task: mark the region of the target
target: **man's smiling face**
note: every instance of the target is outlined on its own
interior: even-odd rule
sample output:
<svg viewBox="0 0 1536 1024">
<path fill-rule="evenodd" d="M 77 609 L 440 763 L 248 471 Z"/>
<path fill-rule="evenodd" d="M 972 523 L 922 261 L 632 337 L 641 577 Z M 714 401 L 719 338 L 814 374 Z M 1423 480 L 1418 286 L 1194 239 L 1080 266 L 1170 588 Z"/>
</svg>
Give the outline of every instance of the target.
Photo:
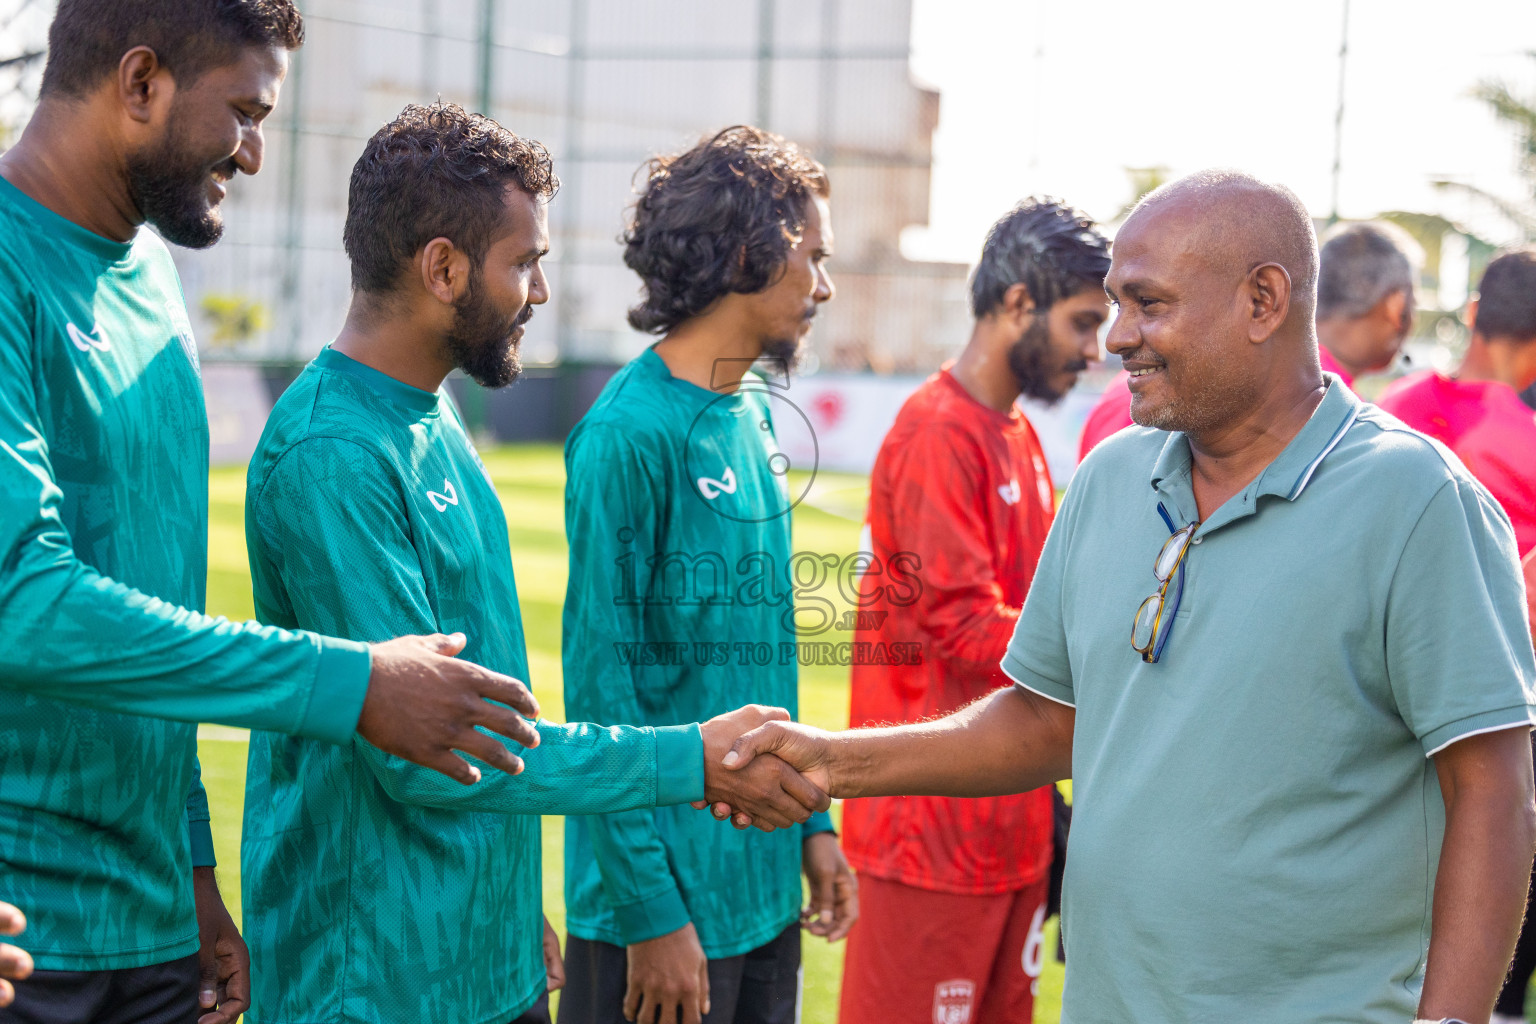
<svg viewBox="0 0 1536 1024">
<path fill-rule="evenodd" d="M 225 184 L 237 173 L 257 174 L 265 154 L 261 123 L 275 105 L 288 65 L 288 52 L 280 47 L 245 46 L 231 63 L 209 69 L 175 91 L 159 137 L 128 156 L 127 166 L 130 194 L 141 215 L 170 242 L 192 248 L 205 248 L 220 240 L 224 227 L 220 205 L 226 193 Z"/>
<path fill-rule="evenodd" d="M 1245 351 L 1248 347 L 1242 271 L 1225 258 L 1200 225 L 1201 213 L 1182 200 L 1174 199 L 1134 213 L 1116 236 L 1105 289 L 1117 312 L 1106 339 L 1107 348 L 1121 357 L 1130 377 L 1132 419 L 1142 426 L 1197 433 L 1226 422 L 1241 413 L 1253 388 Z"/>
</svg>

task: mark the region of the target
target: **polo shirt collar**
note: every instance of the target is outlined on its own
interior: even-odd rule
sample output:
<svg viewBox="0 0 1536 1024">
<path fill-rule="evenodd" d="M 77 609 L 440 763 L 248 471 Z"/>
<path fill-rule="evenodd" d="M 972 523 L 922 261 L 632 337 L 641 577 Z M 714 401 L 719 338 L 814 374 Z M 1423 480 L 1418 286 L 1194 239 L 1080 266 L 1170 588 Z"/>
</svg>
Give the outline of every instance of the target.
<svg viewBox="0 0 1536 1024">
<path fill-rule="evenodd" d="M 1271 495 L 1294 501 L 1299 497 L 1326 456 L 1339 444 L 1358 415 L 1362 403 L 1336 374 L 1324 373 L 1326 392 L 1307 422 L 1276 458 L 1248 485 L 1212 515 L 1200 531 L 1203 535 L 1223 523 L 1254 512 L 1258 495 Z M 1172 501 L 1191 518 L 1194 507 L 1191 479 L 1191 453 L 1186 434 L 1172 431 L 1167 437 L 1152 471 L 1150 486 L 1161 496 Z"/>
</svg>

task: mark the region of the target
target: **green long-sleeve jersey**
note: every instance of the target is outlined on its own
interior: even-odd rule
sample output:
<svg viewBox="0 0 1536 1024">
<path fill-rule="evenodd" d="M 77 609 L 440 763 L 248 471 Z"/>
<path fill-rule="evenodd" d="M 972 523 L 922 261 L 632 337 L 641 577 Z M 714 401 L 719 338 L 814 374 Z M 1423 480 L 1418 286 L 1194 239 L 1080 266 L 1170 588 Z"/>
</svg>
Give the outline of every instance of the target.
<svg viewBox="0 0 1536 1024">
<path fill-rule="evenodd" d="M 99 970 L 143 966 L 184 957 L 198 948 L 190 868 L 213 862 L 206 799 L 198 782 L 194 722 L 204 720 L 288 730 L 338 742 L 352 734 L 366 689 L 369 661 L 366 647 L 205 617 L 208 433 L 196 352 L 176 270 L 162 241 L 146 230 L 126 244 L 103 238 L 59 216 L 0 178 L 0 816 L 0 897 L 23 908 L 30 920 L 25 944 L 42 970 Z"/>
<path fill-rule="evenodd" d="M 566 522 L 570 571 L 564 614 L 563 656 L 566 709 L 573 718 L 654 725 L 700 720 L 755 702 L 797 710 L 797 663 L 785 465 L 774 440 L 769 385 L 751 375 L 734 394 L 716 394 L 672 377 L 660 357 L 648 350 L 614 376 L 567 442 Z M 567 818 L 565 886 L 568 930 L 575 936 L 626 945 L 666 934 L 692 921 L 708 957 L 730 957 L 760 946 L 797 919 L 801 898 L 800 875 L 802 836 L 832 829 L 826 814 L 815 815 L 804 827 L 772 832 L 738 831 L 686 806 Z"/>
<path fill-rule="evenodd" d="M 245 935 L 253 961 L 252 1022 L 419 1022 L 423 1020 L 503 1023 L 522 1013 L 544 991 L 539 814 L 622 810 L 698 799 L 703 793 L 703 749 L 697 724 L 664 729 L 555 725 L 540 721 L 541 745 L 523 752 L 525 771 L 513 777 L 484 766 L 482 780 L 469 788 L 388 755 L 359 739 L 345 748 L 256 732 L 250 747 L 242 855 Z M 248 471 L 247 537 L 258 618 L 370 641 L 404 633 L 463 632 L 469 640 L 462 657 L 526 681 L 527 662 L 505 517 L 489 478 L 448 398 L 412 387 L 327 348 L 279 399 Z"/>
</svg>

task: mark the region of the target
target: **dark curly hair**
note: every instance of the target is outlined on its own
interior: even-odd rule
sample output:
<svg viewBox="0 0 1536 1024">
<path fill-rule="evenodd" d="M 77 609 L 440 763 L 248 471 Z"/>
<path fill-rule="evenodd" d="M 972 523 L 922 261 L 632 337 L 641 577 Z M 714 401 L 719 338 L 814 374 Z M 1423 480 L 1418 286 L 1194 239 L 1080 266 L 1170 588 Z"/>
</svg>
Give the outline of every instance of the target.
<svg viewBox="0 0 1536 1024">
<path fill-rule="evenodd" d="M 824 167 L 789 140 L 757 128 L 739 125 L 727 128 L 682 154 L 655 158 L 645 165 L 646 181 L 623 236 L 624 262 L 642 278 L 643 300 L 628 311 L 628 322 L 637 330 L 660 335 L 703 312 L 724 294 L 761 292 L 781 275 L 791 250 L 804 229 L 807 206 L 813 196 L 827 197 L 831 191 Z"/>
<path fill-rule="evenodd" d="M 540 142 L 519 137 L 487 116 L 471 113 L 456 104 L 438 102 L 430 106 L 411 104 L 372 137 L 352 170 L 343 240 L 351 265 L 352 288 L 360 292 L 389 291 L 420 248 L 436 237 L 447 237 L 479 267 L 505 212 L 506 189 L 511 185 L 547 203 L 560 188 L 549 154 Z"/>
<path fill-rule="evenodd" d="M 1110 265 L 1110 243 L 1095 227 L 1095 221 L 1057 198 L 1030 198 L 1023 200 L 993 225 L 987 236 L 980 259 L 971 279 L 971 305 L 973 314 L 978 320 L 1002 305 L 1007 290 L 1014 284 L 1024 283 L 1037 310 L 1044 311 L 1060 299 L 1067 298 L 1089 288 L 1101 289 Z"/>
<path fill-rule="evenodd" d="M 291 0 L 60 0 L 48 34 L 48 56 L 40 88 L 40 95 L 82 96 L 115 71 L 126 51 L 147 45 L 184 89 L 207 70 L 233 62 L 243 46 L 279 46 L 290 51 L 300 48 L 304 39 L 303 19 Z"/>
<path fill-rule="evenodd" d="M 1478 307 L 1475 318 L 1475 330 L 1485 338 L 1504 338 L 1522 341 L 1536 339 L 1536 248 L 1522 248 L 1503 253 L 1489 263 L 1481 279 L 1478 290 Z"/>
</svg>

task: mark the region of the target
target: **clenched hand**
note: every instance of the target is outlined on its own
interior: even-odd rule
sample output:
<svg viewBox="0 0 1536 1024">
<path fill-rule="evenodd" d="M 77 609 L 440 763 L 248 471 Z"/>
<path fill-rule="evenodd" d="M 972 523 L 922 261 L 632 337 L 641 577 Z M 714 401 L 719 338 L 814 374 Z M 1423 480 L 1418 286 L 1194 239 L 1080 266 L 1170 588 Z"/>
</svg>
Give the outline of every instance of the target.
<svg viewBox="0 0 1536 1024">
<path fill-rule="evenodd" d="M 744 735 L 755 735 L 768 725 L 789 723 L 789 713 L 783 709 L 758 705 L 749 705 L 712 719 L 701 726 L 705 750 L 705 800 L 693 804 L 700 809 L 710 803 L 731 807 L 751 818 L 751 822 L 764 832 L 805 822 L 813 812 L 824 810 L 831 804 L 824 790 L 808 780 L 778 757 L 760 756 L 750 765 L 743 763 L 737 769 L 726 763 L 729 750 L 739 747 Z"/>
</svg>

